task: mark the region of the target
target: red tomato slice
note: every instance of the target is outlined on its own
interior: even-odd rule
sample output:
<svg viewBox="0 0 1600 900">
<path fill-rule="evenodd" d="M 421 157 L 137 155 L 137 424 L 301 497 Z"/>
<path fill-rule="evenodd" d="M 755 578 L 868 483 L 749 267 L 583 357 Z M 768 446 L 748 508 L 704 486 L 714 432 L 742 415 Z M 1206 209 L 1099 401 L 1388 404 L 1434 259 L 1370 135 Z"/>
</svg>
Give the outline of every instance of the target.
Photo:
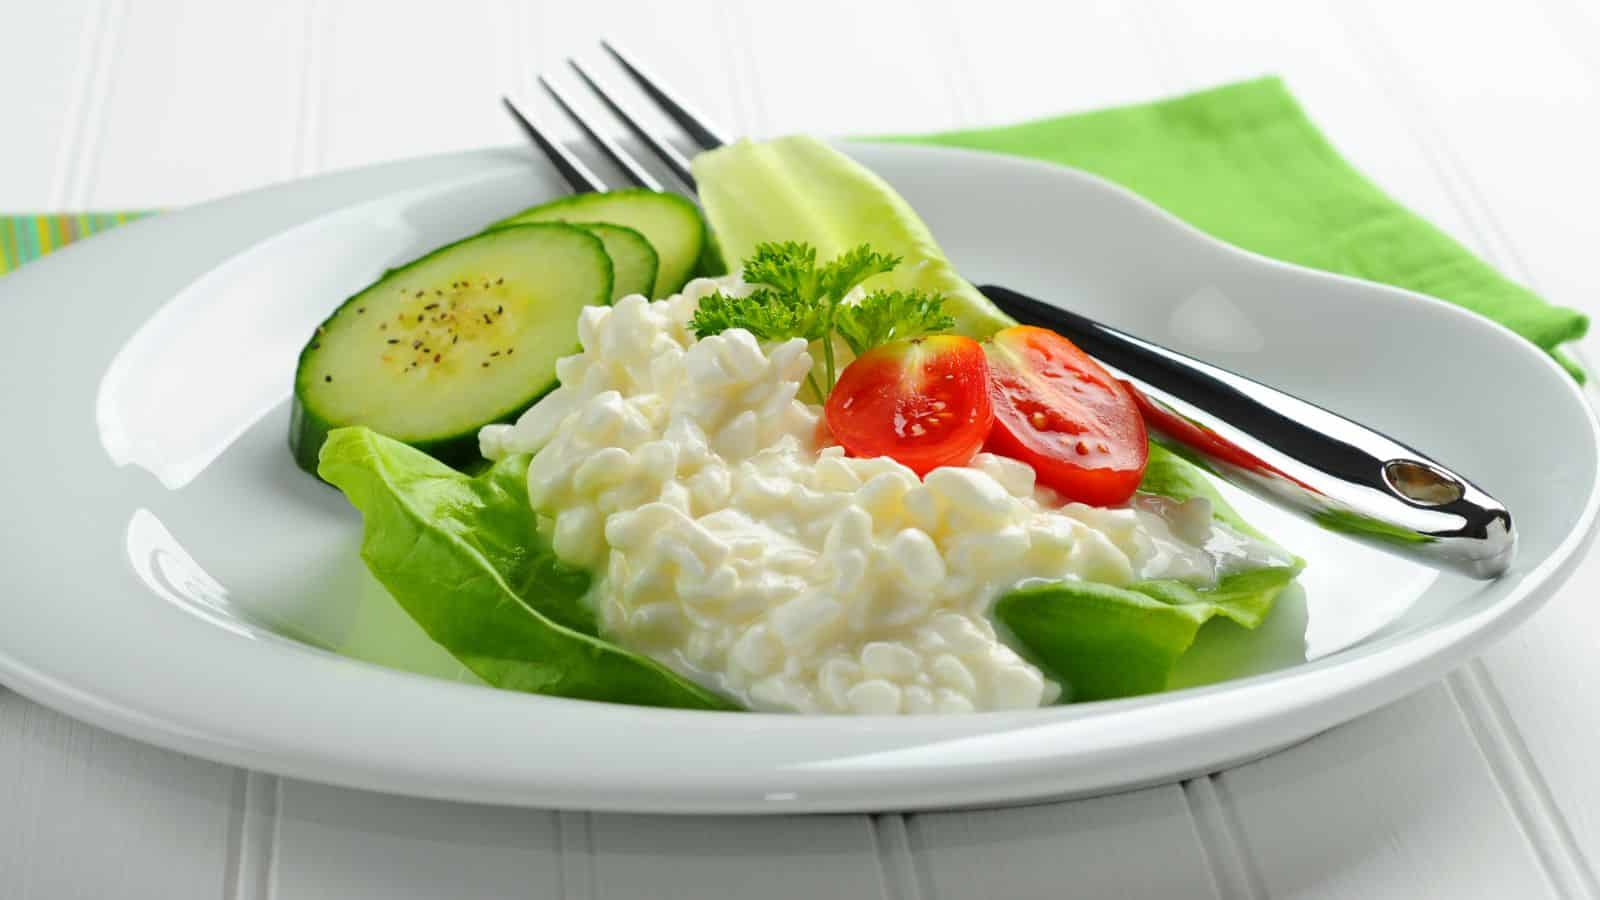
<svg viewBox="0 0 1600 900">
<path fill-rule="evenodd" d="M 1149 456 L 1145 423 L 1127 390 L 1091 358 L 1065 338 L 1049 330 L 1031 326 L 1014 326 L 996 333 L 986 346 L 990 372 L 990 394 L 996 420 L 988 441 L 988 450 L 1026 462 L 1034 468 L 1039 482 L 1074 500 L 1100 506 L 1120 505 L 1130 499 L 1142 477 Z"/>
<path fill-rule="evenodd" d="M 983 347 L 968 337 L 940 334 L 911 341 L 897 341 L 869 350 L 844 369 L 825 403 L 825 418 L 834 436 L 853 457 L 889 456 L 922 475 L 937 467 L 965 465 L 982 446 L 993 422 Z"/>
</svg>

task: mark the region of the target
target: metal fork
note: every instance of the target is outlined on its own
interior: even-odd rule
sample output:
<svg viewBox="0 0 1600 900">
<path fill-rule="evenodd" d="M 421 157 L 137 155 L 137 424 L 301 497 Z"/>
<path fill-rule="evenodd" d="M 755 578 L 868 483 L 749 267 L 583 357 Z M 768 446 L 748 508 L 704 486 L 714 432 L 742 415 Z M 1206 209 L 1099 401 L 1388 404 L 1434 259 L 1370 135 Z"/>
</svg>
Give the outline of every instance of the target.
<svg viewBox="0 0 1600 900">
<path fill-rule="evenodd" d="M 646 126 L 631 107 L 606 90 L 601 81 L 574 58 L 566 62 L 593 93 L 682 182 L 692 197 L 695 185 L 689 161 L 673 145 Z M 600 45 L 668 116 L 688 133 L 702 150 L 714 149 L 728 143 L 719 132 L 653 78 L 634 60 L 607 40 Z M 539 75 L 538 82 L 555 102 L 623 173 L 629 185 L 661 191 L 664 187 L 641 163 L 608 136 L 603 128 L 584 115 L 566 92 L 545 75 Z M 581 193 L 605 191 L 609 189 L 595 172 L 557 141 L 552 140 L 525 106 L 508 95 L 501 99 L 510 114 L 551 161 L 574 191 Z"/>
<path fill-rule="evenodd" d="M 1505 573 L 1515 556 L 1516 537 L 1510 514 L 1502 504 L 1470 481 L 1408 446 L 1328 410 L 1271 387 L 1003 287 L 989 285 L 978 288 L 1017 321 L 1052 328 L 1122 374 L 1155 429 L 1204 459 L 1209 467 L 1233 483 L 1305 515 L 1324 526 L 1395 552 L 1487 580 Z M 727 140 L 640 64 L 607 40 L 600 44 L 639 88 L 704 151 L 724 146 Z M 641 121 L 635 110 L 576 60 L 567 60 L 584 84 L 681 182 L 686 194 L 694 197 L 695 183 L 688 159 Z M 607 191 L 606 182 L 548 133 L 522 104 L 506 96 L 506 107 L 576 193 Z M 659 191 L 664 187 L 549 79 L 540 75 L 540 84 L 632 185 Z"/>
</svg>

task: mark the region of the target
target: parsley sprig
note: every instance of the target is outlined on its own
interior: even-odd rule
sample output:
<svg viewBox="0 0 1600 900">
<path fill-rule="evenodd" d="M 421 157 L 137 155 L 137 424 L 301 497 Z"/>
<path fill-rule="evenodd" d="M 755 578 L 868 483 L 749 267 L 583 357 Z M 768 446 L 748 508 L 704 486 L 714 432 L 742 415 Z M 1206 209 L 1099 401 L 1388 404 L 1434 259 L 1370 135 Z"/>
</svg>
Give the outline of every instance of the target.
<svg viewBox="0 0 1600 900">
<path fill-rule="evenodd" d="M 836 382 L 836 362 L 831 334 L 838 334 L 856 356 L 884 343 L 947 331 L 954 326 L 954 319 L 944 312 L 941 296 L 918 290 L 883 290 L 872 292 L 854 304 L 844 304 L 842 299 L 869 277 L 894 270 L 900 258 L 875 252 L 863 243 L 819 267 L 814 246 L 793 241 L 758 244 L 752 257 L 744 261 L 743 280 L 758 287 L 746 297 L 731 297 L 719 291 L 702 299 L 689 325 L 700 339 L 734 328 L 744 328 L 760 341 L 801 338 L 822 343 L 827 386 Z M 818 399 L 826 396 L 813 377 L 807 376 Z"/>
</svg>

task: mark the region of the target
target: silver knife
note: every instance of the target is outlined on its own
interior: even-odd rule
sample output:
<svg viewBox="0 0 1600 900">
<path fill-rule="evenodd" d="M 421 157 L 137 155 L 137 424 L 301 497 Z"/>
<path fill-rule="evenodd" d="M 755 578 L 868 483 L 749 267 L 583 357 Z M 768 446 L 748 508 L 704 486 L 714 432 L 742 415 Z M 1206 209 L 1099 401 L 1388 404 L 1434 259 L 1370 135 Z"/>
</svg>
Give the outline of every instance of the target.
<svg viewBox="0 0 1600 900">
<path fill-rule="evenodd" d="M 1305 515 L 1328 528 L 1406 556 L 1485 580 L 1506 573 L 1516 553 L 1516 532 L 1506 506 L 1461 475 L 1412 448 L 1313 403 L 1072 312 L 1000 286 L 986 285 L 979 288 L 996 306 L 1019 322 L 1052 329 L 1125 376 L 1155 435 L 1234 484 Z"/>
</svg>

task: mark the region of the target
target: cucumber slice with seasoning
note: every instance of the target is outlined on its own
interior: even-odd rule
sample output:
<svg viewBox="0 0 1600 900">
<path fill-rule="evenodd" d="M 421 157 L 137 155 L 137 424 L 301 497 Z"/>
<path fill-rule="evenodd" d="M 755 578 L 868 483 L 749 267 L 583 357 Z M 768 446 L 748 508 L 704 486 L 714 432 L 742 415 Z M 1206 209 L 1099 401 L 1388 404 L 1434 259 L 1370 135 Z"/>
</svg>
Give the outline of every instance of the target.
<svg viewBox="0 0 1600 900">
<path fill-rule="evenodd" d="M 700 260 L 707 238 L 706 223 L 694 203 L 681 195 L 637 188 L 600 193 L 580 194 L 536 206 L 494 224 L 491 228 L 531 222 L 600 222 L 633 228 L 647 239 L 659 257 L 659 267 L 651 297 L 660 298 L 676 292 L 689 280 Z"/>
<path fill-rule="evenodd" d="M 423 450 L 448 463 L 461 464 L 477 457 L 477 432 L 483 425 L 511 420 L 556 386 L 555 360 L 579 350 L 577 323 L 583 306 L 608 304 L 612 293 L 612 266 L 600 239 L 578 227 L 554 223 L 507 227 L 467 238 L 384 274 L 378 281 L 343 303 L 318 329 L 299 357 L 290 426 L 290 445 L 298 465 L 314 474 L 328 430 L 358 424 Z"/>
<path fill-rule="evenodd" d="M 636 230 L 624 226 L 602 223 L 573 223 L 599 238 L 611 260 L 613 273 L 612 301 L 634 294 L 651 297 L 658 270 L 658 256 L 651 244 Z"/>
</svg>

